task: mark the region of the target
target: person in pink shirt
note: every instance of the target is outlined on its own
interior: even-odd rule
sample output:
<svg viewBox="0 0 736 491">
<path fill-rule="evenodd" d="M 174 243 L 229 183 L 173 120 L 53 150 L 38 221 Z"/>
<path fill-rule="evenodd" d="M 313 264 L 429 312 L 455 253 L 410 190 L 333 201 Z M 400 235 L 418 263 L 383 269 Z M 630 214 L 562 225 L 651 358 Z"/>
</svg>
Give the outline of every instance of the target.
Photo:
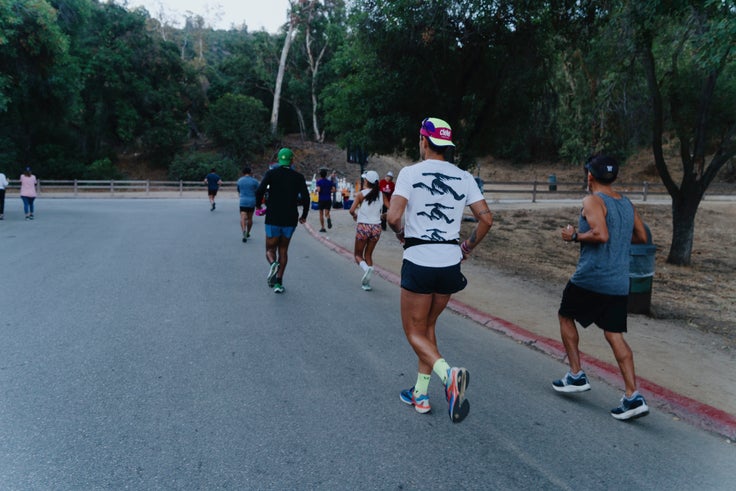
<svg viewBox="0 0 736 491">
<path fill-rule="evenodd" d="M 34 202 L 37 195 L 36 187 L 37 185 L 37 179 L 31 172 L 31 168 L 27 167 L 24 172 L 20 177 L 21 188 L 20 189 L 20 195 L 23 202 L 25 217 L 26 220 L 34 220 Z"/>
</svg>

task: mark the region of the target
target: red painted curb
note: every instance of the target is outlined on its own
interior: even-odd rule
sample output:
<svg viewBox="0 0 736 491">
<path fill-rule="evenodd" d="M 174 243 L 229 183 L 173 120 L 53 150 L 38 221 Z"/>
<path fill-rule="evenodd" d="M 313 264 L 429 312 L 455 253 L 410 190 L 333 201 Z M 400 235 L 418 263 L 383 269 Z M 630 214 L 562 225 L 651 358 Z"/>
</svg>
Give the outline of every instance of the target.
<svg viewBox="0 0 736 491">
<path fill-rule="evenodd" d="M 677 417 L 699 428 L 722 435 L 732 440 L 736 440 L 736 416 L 714 407 L 682 395 L 641 377 L 637 377 L 638 384 L 656 404 L 658 408 L 671 413 Z M 452 298 L 447 305 L 451 310 L 480 324 L 494 331 L 501 333 L 553 357 L 562 360 L 567 356 L 563 344 L 559 341 L 535 334 L 515 324 L 487 313 Z M 586 370 L 611 385 L 620 386 L 624 383 L 617 366 L 607 363 L 585 354 L 581 352 L 581 360 L 586 364 Z M 305 225 L 310 234 L 330 249 L 354 262 L 353 253 L 315 232 L 309 224 Z M 374 266 L 375 274 L 396 285 L 401 284 L 399 276 L 378 266 Z"/>
</svg>

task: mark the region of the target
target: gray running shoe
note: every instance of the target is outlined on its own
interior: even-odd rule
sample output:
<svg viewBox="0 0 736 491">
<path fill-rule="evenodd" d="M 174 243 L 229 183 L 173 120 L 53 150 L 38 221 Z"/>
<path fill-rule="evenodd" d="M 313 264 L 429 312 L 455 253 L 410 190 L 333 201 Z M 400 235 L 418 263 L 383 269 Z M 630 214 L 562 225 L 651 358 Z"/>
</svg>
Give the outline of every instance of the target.
<svg viewBox="0 0 736 491">
<path fill-rule="evenodd" d="M 365 272 L 362 278 L 361 284 L 364 288 L 365 290 L 365 287 L 370 287 L 370 282 L 373 272 L 374 269 L 371 265 Z"/>
<path fill-rule="evenodd" d="M 575 379 L 569 371 L 562 379 L 559 379 L 552 382 L 553 388 L 555 391 L 567 393 L 580 392 L 590 390 L 591 387 L 584 373 Z"/>
<path fill-rule="evenodd" d="M 649 409 L 643 396 L 637 393 L 630 400 L 625 397 L 622 397 L 620 406 L 611 410 L 611 415 L 615 418 L 621 420 L 626 420 L 645 416 L 649 413 Z"/>
<path fill-rule="evenodd" d="M 274 261 L 270 266 L 269 272 L 267 276 L 267 283 L 270 288 L 274 287 L 276 283 L 276 275 L 278 271 L 279 265 L 278 261 Z"/>
</svg>

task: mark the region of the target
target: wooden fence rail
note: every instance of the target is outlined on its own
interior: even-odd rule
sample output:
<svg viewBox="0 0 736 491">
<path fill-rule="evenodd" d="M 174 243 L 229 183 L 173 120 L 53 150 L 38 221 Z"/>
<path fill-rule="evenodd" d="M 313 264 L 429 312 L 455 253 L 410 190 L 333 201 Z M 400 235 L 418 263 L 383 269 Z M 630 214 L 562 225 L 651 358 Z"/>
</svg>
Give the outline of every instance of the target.
<svg viewBox="0 0 736 491">
<path fill-rule="evenodd" d="M 110 180 L 38 180 L 38 196 L 70 195 L 74 197 L 180 197 L 200 193 L 204 196 L 206 187 L 201 181 Z M 528 199 L 534 202 L 545 200 L 574 199 L 583 197 L 586 191 L 581 180 L 577 182 L 532 181 L 484 182 L 476 179 L 486 198 L 490 200 Z M 670 197 L 662 183 L 652 183 L 644 181 L 632 183 L 621 182 L 615 184 L 617 189 L 631 198 L 645 200 Z M 736 184 L 722 183 L 714 183 L 709 188 L 705 198 L 736 198 Z M 236 192 L 236 181 L 226 181 L 219 189 L 224 192 Z M 19 185 L 16 181 L 8 187 L 9 194 L 17 192 Z"/>
</svg>

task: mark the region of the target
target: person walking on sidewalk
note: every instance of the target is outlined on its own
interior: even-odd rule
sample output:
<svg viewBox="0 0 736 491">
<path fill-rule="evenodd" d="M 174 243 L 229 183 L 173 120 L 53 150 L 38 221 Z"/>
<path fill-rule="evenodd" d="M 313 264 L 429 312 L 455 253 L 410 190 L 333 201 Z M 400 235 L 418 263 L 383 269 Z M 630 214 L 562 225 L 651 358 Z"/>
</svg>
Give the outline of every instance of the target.
<svg viewBox="0 0 736 491">
<path fill-rule="evenodd" d="M 349 211 L 353 218 L 357 223 L 354 250 L 354 258 L 363 271 L 361 286 L 364 291 L 371 291 L 370 281 L 374 270 L 372 255 L 381 235 L 381 207 L 383 203 L 378 183 L 379 176 L 377 172 L 370 170 L 361 175 L 364 182 L 364 188 L 357 195 Z"/>
<path fill-rule="evenodd" d="M 239 196 L 240 224 L 242 233 L 242 242 L 245 243 L 250 236 L 250 232 L 253 224 L 253 215 L 256 205 L 256 198 L 255 194 L 259 184 L 258 180 L 252 177 L 251 172 L 251 167 L 247 166 L 243 168 L 242 177 L 238 180 L 236 185 Z"/>
<path fill-rule="evenodd" d="M 204 179 L 204 182 L 207 186 L 208 192 L 208 196 L 211 206 L 211 211 L 214 211 L 216 207 L 215 198 L 220 187 L 222 183 L 220 176 L 216 173 L 213 167 Z"/>
<path fill-rule="evenodd" d="M 428 395 L 428 387 L 432 373 L 438 374 L 444 386 L 451 422 L 462 422 L 469 412 L 469 402 L 464 398 L 470 375 L 466 368 L 452 367 L 439 352 L 435 333 L 437 319 L 444 310 L 452 294 L 465 288 L 467 281 L 461 271 L 460 264 L 481 241 L 492 227 L 493 216 L 472 175 L 452 164 L 453 147 L 451 126 L 441 119 L 427 118 L 422 121 L 419 133 L 419 147 L 421 162 L 404 168 L 399 172 L 387 216 L 388 225 L 405 247 L 401 272 L 401 318 L 406 337 L 418 358 L 418 375 L 414 387 L 400 392 L 400 399 L 421 414 L 431 411 Z M 461 225 L 466 205 L 477 221 L 476 227 L 466 240 L 459 242 Z"/>
<path fill-rule="evenodd" d="M 323 168 L 320 172 L 320 178 L 316 183 L 316 190 L 318 194 L 318 205 L 320 225 L 321 225 L 320 232 L 326 232 L 325 225 L 325 217 L 327 221 L 327 228 L 332 229 L 332 223 L 330 215 L 330 211 L 332 206 L 332 195 L 335 190 L 335 184 L 329 179 L 327 179 L 327 171 Z"/>
<path fill-rule="evenodd" d="M 256 192 L 256 202 L 260 208 L 265 194 L 268 193 L 265 222 L 266 238 L 266 258 L 269 264 L 269 271 L 267 277 L 267 284 L 276 293 L 284 293 L 283 279 L 288 259 L 288 252 L 289 244 L 298 223 L 305 223 L 309 211 L 310 203 L 309 193 L 304 176 L 290 167 L 293 159 L 293 152 L 287 148 L 282 148 L 278 153 L 278 166 L 266 173 Z M 299 204 L 304 208 L 299 218 L 298 210 Z"/>
<path fill-rule="evenodd" d="M 7 178 L 4 173 L 0 172 L 0 220 L 4 220 L 4 215 L 5 197 L 6 189 L 9 184 Z"/>
<path fill-rule="evenodd" d="M 576 270 L 565 287 L 558 313 L 561 337 L 568 357 L 569 371 L 564 377 L 552 383 L 553 389 L 559 392 L 570 393 L 590 390 L 590 384 L 581 366 L 579 350 L 579 336 L 575 320 L 585 328 L 594 323 L 604 331 L 605 338 L 612 349 L 625 383 L 625 393 L 619 406 L 611 410 L 611 414 L 615 419 L 625 420 L 646 415 L 649 411 L 646 401 L 637 389 L 633 354 L 623 335 L 627 330 L 627 306 L 629 287 L 630 244 L 647 242 L 646 228 L 630 200 L 612 189 L 612 184 L 616 179 L 619 167 L 615 159 L 604 155 L 597 155 L 586 161 L 588 195 L 583 199 L 583 205 L 577 229 L 570 224 L 560 231 L 563 241 L 580 243 L 580 254 Z"/>
<path fill-rule="evenodd" d="M 25 171 L 20 177 L 20 196 L 23 202 L 24 211 L 26 220 L 34 220 L 34 203 L 37 196 L 37 177 L 31 173 L 31 167 L 26 167 Z"/>
</svg>

